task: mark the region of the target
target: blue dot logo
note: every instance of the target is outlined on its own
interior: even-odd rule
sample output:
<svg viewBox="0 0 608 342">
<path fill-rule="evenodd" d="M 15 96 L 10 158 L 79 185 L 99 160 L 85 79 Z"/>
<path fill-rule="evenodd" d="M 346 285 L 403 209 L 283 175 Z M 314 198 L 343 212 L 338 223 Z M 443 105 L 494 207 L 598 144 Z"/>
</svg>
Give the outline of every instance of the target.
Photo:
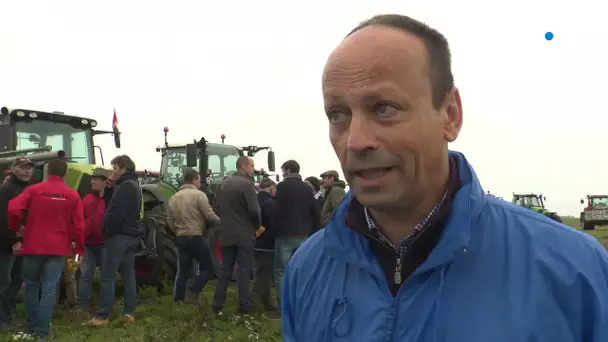
<svg viewBox="0 0 608 342">
<path fill-rule="evenodd" d="M 545 34 L 545 38 L 547 41 L 551 41 L 554 37 L 553 33 L 551 32 L 546 32 Z"/>
</svg>

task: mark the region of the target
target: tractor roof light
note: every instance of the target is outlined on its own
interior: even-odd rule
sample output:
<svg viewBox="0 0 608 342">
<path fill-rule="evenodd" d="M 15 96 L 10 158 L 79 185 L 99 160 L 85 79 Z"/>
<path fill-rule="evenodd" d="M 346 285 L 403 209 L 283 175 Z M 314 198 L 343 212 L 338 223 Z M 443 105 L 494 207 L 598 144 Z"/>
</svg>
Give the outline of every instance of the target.
<svg viewBox="0 0 608 342">
<path fill-rule="evenodd" d="M 25 112 L 21 111 L 18 111 L 16 115 L 19 117 L 25 117 Z"/>
<path fill-rule="evenodd" d="M 90 122 L 91 126 L 92 127 L 96 127 L 97 126 L 97 122 L 96 121 L 92 121 Z"/>
<path fill-rule="evenodd" d="M 88 124 L 88 120 L 84 119 L 82 119 L 81 122 L 83 125 L 87 125 Z"/>
<path fill-rule="evenodd" d="M 37 113 L 33 112 L 30 112 L 29 115 L 30 118 L 35 119 L 38 117 Z"/>
</svg>

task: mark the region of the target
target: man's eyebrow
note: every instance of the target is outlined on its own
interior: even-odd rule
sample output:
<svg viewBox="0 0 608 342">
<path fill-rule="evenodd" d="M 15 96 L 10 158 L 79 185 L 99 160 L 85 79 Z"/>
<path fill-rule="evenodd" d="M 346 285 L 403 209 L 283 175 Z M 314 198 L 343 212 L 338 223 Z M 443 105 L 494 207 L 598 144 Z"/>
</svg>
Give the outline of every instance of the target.
<svg viewBox="0 0 608 342">
<path fill-rule="evenodd" d="M 341 104 L 346 102 L 343 96 L 335 95 L 330 95 L 326 93 L 324 93 L 324 97 L 326 101 L 333 103 L 337 103 Z"/>
</svg>

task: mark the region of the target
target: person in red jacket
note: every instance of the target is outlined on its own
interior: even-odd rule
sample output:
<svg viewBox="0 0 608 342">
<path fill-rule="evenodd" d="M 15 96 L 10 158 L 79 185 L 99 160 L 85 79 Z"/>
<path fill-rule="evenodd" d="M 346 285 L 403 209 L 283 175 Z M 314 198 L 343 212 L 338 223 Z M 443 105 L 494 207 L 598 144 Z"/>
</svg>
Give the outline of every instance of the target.
<svg viewBox="0 0 608 342">
<path fill-rule="evenodd" d="M 103 219 L 106 207 L 104 199 L 104 190 L 107 184 L 111 171 L 102 168 L 98 168 L 93 171 L 91 182 L 92 192 L 86 195 L 83 199 L 84 215 L 85 219 L 84 234 L 84 241 L 86 253 L 80 267 L 80 276 L 78 290 L 78 308 L 86 311 L 89 307 L 92 290 L 93 278 L 94 272 L 97 266 L 101 266 L 102 254 L 104 241 L 103 232 Z"/>
<path fill-rule="evenodd" d="M 64 183 L 63 179 L 67 170 L 67 162 L 62 159 L 55 159 L 48 162 L 48 180 L 31 186 L 18 196 L 9 202 L 7 214 L 8 218 L 9 230 L 18 231 L 24 220 L 24 233 L 22 246 L 20 253 L 23 257 L 23 278 L 25 282 L 25 290 L 24 299 L 27 316 L 27 327 L 25 334 L 35 338 L 47 339 L 50 333 L 50 324 L 56 302 L 57 283 L 61 277 L 67 258 L 72 254 L 72 241 L 75 245 L 74 252 L 77 258 L 84 255 L 84 214 L 82 202 L 77 192 Z"/>
</svg>

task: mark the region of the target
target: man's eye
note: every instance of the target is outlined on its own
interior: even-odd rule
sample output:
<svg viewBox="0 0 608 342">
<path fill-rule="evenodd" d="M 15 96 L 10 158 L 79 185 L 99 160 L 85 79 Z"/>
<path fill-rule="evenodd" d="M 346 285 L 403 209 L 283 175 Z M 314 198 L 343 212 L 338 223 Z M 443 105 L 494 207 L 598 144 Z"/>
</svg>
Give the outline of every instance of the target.
<svg viewBox="0 0 608 342">
<path fill-rule="evenodd" d="M 327 115 L 330 122 L 330 123 L 334 124 L 338 124 L 344 122 L 348 119 L 348 116 L 344 113 L 336 111 L 332 112 L 329 112 Z"/>
<path fill-rule="evenodd" d="M 393 116 L 397 114 L 398 109 L 397 106 L 391 104 L 385 103 L 380 103 L 375 106 L 374 107 L 374 112 L 380 117 L 384 118 L 388 118 Z"/>
</svg>

